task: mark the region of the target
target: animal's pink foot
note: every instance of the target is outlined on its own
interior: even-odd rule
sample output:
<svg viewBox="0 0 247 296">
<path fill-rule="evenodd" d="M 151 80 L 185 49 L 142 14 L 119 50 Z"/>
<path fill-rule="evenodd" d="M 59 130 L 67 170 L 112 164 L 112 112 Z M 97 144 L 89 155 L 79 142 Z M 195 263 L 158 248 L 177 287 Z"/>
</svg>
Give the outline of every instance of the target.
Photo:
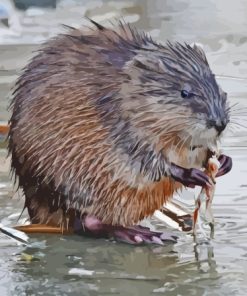
<svg viewBox="0 0 247 296">
<path fill-rule="evenodd" d="M 77 219 L 74 225 L 74 229 L 77 234 L 79 234 L 96 237 L 114 238 L 118 241 L 126 242 L 126 243 L 138 245 L 144 243 L 149 243 L 162 245 L 166 242 L 176 242 L 176 236 L 166 233 L 152 231 L 148 228 L 140 226 L 139 225 L 126 228 L 121 226 L 115 226 L 104 224 L 99 220 L 96 217 L 92 216 L 85 215 L 81 220 Z"/>
</svg>

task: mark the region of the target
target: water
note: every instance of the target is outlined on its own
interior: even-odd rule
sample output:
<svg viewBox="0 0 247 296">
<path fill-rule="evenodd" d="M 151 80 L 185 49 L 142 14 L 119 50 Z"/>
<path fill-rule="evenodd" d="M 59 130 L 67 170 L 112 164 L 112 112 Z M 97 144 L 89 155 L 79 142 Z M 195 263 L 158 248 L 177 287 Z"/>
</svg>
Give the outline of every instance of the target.
<svg viewBox="0 0 247 296">
<path fill-rule="evenodd" d="M 180 236 L 176 245 L 135 247 L 103 240 L 96 240 L 70 236 L 40 235 L 32 236 L 32 247 L 19 246 L 0 233 L 0 295 L 153 295 L 157 294 L 176 295 L 246 295 L 247 285 L 247 222 L 246 218 L 247 206 L 247 133 L 246 128 L 237 125 L 228 133 L 223 144 L 224 151 L 233 158 L 234 167 L 231 173 L 218 180 L 216 194 L 213 205 L 216 221 L 215 240 L 209 245 L 204 244 L 195 246 L 191 236 L 175 232 Z M 203 44 L 213 71 L 217 74 L 219 83 L 228 93 L 232 105 L 237 102 L 243 106 L 247 107 L 247 39 L 246 35 L 247 15 L 247 2 L 238 0 L 233 2 L 220 0 L 214 1 L 195 0 L 190 2 L 185 0 L 116 2 L 104 1 L 82 1 L 65 0 L 60 2 L 56 10 L 31 8 L 25 12 L 16 11 L 10 4 L 11 25 L 10 30 L 0 24 L 0 121 L 7 121 L 10 115 L 6 110 L 10 88 L 21 69 L 32 55 L 32 51 L 37 49 L 40 42 L 62 30 L 60 23 L 78 26 L 86 21 L 81 17 L 86 15 L 102 22 L 123 16 L 139 28 L 148 31 L 157 39 L 165 41 L 166 39 L 191 42 L 195 41 Z M 5 160 L 6 150 L 1 143 L 0 156 L 0 220 L 7 224 L 16 224 L 16 213 L 21 211 L 23 204 L 21 193 L 15 193 L 9 174 L 9 159 Z M 23 261 L 22 252 L 35 256 L 33 261 Z M 238 118 L 239 123 L 246 126 L 246 120 Z M 165 230 L 165 226 L 152 221 L 159 228 Z M 8 4 L 8 0 L 0 2 Z"/>
</svg>

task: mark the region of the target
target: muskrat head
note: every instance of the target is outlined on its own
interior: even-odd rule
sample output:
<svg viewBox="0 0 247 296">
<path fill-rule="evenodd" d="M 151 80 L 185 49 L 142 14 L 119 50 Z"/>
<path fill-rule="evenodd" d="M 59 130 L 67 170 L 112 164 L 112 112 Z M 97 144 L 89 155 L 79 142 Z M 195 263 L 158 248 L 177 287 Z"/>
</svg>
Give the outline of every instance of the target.
<svg viewBox="0 0 247 296">
<path fill-rule="evenodd" d="M 229 110 L 227 102 L 227 96 L 218 85 L 210 68 L 203 50 L 199 46 L 177 43 L 173 44 L 169 42 L 164 46 L 154 44 L 148 48 L 140 49 L 131 62 L 127 64 L 126 71 L 129 75 L 128 90 L 131 94 L 124 104 L 129 113 L 135 118 L 136 125 L 146 130 L 146 134 L 150 136 L 152 134 L 158 141 L 161 146 L 168 146 L 174 150 L 186 147 L 192 151 L 196 148 L 202 147 L 207 149 L 215 146 L 229 121 Z"/>
</svg>

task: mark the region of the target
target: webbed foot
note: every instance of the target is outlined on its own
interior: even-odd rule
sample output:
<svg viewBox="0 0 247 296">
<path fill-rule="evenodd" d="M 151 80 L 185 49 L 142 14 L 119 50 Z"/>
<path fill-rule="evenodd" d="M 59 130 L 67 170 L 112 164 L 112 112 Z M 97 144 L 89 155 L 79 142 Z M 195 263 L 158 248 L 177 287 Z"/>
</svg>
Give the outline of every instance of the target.
<svg viewBox="0 0 247 296">
<path fill-rule="evenodd" d="M 74 226 L 74 231 L 78 234 L 101 238 L 113 238 L 119 241 L 131 244 L 138 245 L 143 243 L 164 245 L 164 242 L 176 242 L 176 236 L 160 232 L 151 231 L 149 228 L 140 226 L 139 225 L 130 227 L 116 226 L 108 225 L 101 222 L 100 220 L 93 216 L 86 215 L 80 219 L 76 219 Z"/>
</svg>

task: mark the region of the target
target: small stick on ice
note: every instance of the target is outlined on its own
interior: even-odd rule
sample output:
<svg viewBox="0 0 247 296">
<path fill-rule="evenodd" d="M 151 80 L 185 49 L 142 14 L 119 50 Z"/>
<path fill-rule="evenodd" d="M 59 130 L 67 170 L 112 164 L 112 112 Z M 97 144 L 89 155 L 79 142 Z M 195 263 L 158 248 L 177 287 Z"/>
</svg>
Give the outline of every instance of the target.
<svg viewBox="0 0 247 296">
<path fill-rule="evenodd" d="M 25 233 L 16 229 L 9 227 L 5 226 L 0 223 L 0 232 L 1 232 L 14 240 L 25 245 L 28 245 L 29 241 L 28 243 L 29 238 Z"/>
<path fill-rule="evenodd" d="M 194 211 L 193 220 L 193 234 L 195 235 L 196 230 L 196 226 L 200 212 L 200 208 L 201 208 L 203 202 L 205 202 L 205 208 L 204 217 L 205 219 L 208 223 L 210 227 L 210 238 L 214 238 L 214 219 L 211 206 L 212 206 L 212 202 L 215 191 L 215 185 L 214 185 L 210 188 L 206 187 L 202 189 L 200 193 L 195 202 L 196 203 L 196 207 Z M 208 161 L 207 169 L 206 169 L 205 173 L 209 176 L 211 177 L 215 184 L 216 182 L 215 183 L 215 178 L 220 166 L 220 162 L 217 159 L 216 155 L 213 155 Z"/>
</svg>

